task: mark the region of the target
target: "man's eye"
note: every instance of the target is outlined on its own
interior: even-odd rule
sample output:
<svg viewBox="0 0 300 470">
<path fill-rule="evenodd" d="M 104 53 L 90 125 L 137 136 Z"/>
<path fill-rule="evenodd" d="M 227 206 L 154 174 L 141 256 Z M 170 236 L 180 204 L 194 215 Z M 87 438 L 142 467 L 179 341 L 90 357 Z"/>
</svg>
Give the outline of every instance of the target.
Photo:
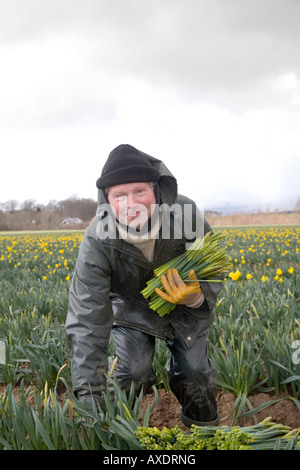
<svg viewBox="0 0 300 470">
<path fill-rule="evenodd" d="M 117 195 L 116 194 L 115 199 L 120 200 L 124 200 L 122 199 L 126 198 L 126 195 L 125 195 L 119 194 L 121 195 Z"/>
</svg>

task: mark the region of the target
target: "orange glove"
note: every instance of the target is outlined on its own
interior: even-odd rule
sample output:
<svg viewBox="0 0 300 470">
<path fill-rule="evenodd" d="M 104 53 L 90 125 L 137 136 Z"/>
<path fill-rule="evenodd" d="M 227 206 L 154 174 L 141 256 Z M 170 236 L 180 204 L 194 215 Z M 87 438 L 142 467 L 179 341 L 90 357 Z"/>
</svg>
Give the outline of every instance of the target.
<svg viewBox="0 0 300 470">
<path fill-rule="evenodd" d="M 155 289 L 155 292 L 163 299 L 171 303 L 176 304 L 194 304 L 198 300 L 200 296 L 201 293 L 203 297 L 201 304 L 204 300 L 204 296 L 201 290 L 200 283 L 194 281 L 197 281 L 197 277 L 193 269 L 189 273 L 189 279 L 193 281 L 185 283 L 181 278 L 177 270 L 174 268 L 167 271 L 167 276 L 163 275 L 161 277 L 161 281 L 166 291 L 166 294 L 158 288 Z"/>
</svg>

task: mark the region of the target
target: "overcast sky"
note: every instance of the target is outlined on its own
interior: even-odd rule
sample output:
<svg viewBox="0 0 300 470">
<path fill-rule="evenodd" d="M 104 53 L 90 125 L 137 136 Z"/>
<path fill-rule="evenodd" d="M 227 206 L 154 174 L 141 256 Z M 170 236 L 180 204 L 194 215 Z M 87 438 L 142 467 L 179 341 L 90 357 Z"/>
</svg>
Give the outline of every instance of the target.
<svg viewBox="0 0 300 470">
<path fill-rule="evenodd" d="M 62 200 L 74 195 L 96 199 L 97 193 L 95 182 L 110 151 L 121 143 L 128 143 L 164 161 L 170 170 L 177 178 L 180 192 L 207 206 L 212 205 L 269 204 L 292 203 L 300 196 L 300 0 L 0 0 L 0 146 L 1 166 L 0 201 L 33 199 L 46 205 L 51 199 Z"/>
</svg>

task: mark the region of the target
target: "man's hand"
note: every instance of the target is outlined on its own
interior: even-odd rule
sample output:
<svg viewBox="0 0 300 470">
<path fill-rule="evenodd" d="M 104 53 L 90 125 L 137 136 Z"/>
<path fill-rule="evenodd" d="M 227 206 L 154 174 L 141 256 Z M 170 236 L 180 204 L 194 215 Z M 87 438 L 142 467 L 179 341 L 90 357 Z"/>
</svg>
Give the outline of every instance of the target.
<svg viewBox="0 0 300 470">
<path fill-rule="evenodd" d="M 160 297 L 168 302 L 175 304 L 187 304 L 185 305 L 193 304 L 200 298 L 201 294 L 203 298 L 202 303 L 204 299 L 204 296 L 201 290 L 200 284 L 197 280 L 197 277 L 193 269 L 189 273 L 189 278 L 192 282 L 185 283 L 181 278 L 177 270 L 174 268 L 167 271 L 167 276 L 163 275 L 161 277 L 161 281 L 166 291 L 166 294 L 158 288 L 155 289 L 155 291 Z"/>
</svg>

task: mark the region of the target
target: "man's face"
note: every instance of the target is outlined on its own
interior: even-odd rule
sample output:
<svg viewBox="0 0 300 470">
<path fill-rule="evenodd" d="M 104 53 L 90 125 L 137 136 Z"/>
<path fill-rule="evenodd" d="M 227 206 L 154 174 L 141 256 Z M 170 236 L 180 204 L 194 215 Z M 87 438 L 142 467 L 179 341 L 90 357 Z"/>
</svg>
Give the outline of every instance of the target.
<svg viewBox="0 0 300 470">
<path fill-rule="evenodd" d="M 118 220 L 122 223 L 135 228 L 141 228 L 153 213 L 156 202 L 155 195 L 150 183 L 146 182 L 139 183 L 130 183 L 108 187 L 108 200 Z"/>
</svg>

